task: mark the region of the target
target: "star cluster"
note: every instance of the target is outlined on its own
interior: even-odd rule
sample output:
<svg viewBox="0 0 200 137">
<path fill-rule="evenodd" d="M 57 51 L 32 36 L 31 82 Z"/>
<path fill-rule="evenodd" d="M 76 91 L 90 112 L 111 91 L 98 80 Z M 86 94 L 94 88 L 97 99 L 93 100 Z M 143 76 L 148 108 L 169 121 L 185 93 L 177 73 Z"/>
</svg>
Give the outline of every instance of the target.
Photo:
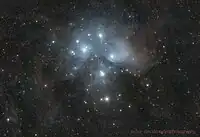
<svg viewBox="0 0 200 137">
<path fill-rule="evenodd" d="M 106 1 L 92 0 L 79 0 L 59 1 L 47 0 L 35 2 L 31 0 L 14 2 L 10 0 L 0 2 L 0 8 L 1 12 L 0 19 L 0 96 L 0 137 L 83 137 L 140 136 L 154 136 L 154 134 L 142 134 L 136 131 L 153 130 L 192 130 L 192 134 L 187 135 L 192 136 L 199 135 L 200 123 L 200 104 L 199 63 L 200 23 L 198 10 L 199 6 L 198 1 L 191 4 L 180 1 L 165 1 L 153 2 L 145 0 L 141 1 L 124 1 L 110 0 Z M 181 134 L 174 134 L 175 137 Z"/>
<path fill-rule="evenodd" d="M 82 18 L 80 23 L 89 24 L 84 26 L 83 25 L 75 27 L 72 33 L 73 36 L 69 43 L 71 43 L 67 46 L 62 54 L 61 58 L 65 58 L 65 62 L 60 66 L 65 69 L 66 73 L 71 75 L 66 75 L 65 79 L 74 79 L 78 74 L 83 81 L 84 81 L 85 89 L 94 99 L 99 101 L 101 97 L 110 92 L 116 87 L 114 83 L 118 74 L 123 73 L 127 73 L 131 75 L 136 75 L 142 71 L 144 71 L 151 62 L 146 62 L 153 59 L 153 57 L 148 57 L 146 52 L 142 51 L 136 51 L 138 45 L 130 40 L 129 39 L 131 36 L 131 31 L 137 28 L 129 28 L 129 31 L 126 25 L 123 25 L 116 22 L 112 23 L 112 21 L 100 18 L 96 19 L 95 18 L 88 21 Z M 96 87 L 99 90 L 97 95 Z M 112 86 L 114 88 L 107 88 Z M 52 43 L 56 43 L 53 40 Z M 140 48 L 143 46 L 145 45 L 141 45 Z M 102 91 L 108 91 L 106 92 Z"/>
<path fill-rule="evenodd" d="M 101 79 L 106 78 L 106 75 L 110 73 L 116 72 L 121 72 L 120 69 L 127 70 L 128 73 L 128 68 L 125 68 L 131 66 L 130 73 L 135 72 L 139 65 L 139 64 L 134 63 L 136 62 L 133 49 L 131 49 L 131 43 L 125 37 L 126 35 L 121 36 L 121 37 L 116 35 L 120 33 L 115 31 L 117 30 L 113 30 L 114 26 L 108 27 L 110 26 L 102 26 L 100 20 L 96 20 L 99 21 L 94 23 L 95 22 L 90 23 L 86 29 L 79 30 L 78 34 L 73 39 L 68 49 L 66 50 L 69 51 L 70 58 L 68 55 L 66 62 L 66 63 L 71 62 L 73 63 L 67 65 L 70 66 L 69 70 L 76 70 L 73 72 L 83 71 L 84 68 L 87 68 L 87 72 L 90 76 L 94 76 L 96 80 L 97 79 Z M 119 26 L 115 25 L 115 28 L 120 28 L 119 32 L 123 32 L 123 28 Z M 92 24 L 97 24 L 96 26 Z M 94 83 L 90 83 L 91 85 Z"/>
</svg>

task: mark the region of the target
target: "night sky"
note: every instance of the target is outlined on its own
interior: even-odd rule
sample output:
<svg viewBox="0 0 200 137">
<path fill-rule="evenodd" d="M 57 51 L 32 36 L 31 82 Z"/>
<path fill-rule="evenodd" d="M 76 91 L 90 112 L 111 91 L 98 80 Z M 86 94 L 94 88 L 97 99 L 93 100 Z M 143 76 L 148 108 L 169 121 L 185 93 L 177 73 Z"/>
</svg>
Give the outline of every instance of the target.
<svg viewBox="0 0 200 137">
<path fill-rule="evenodd" d="M 0 137 L 131 137 L 153 137 L 157 136 L 174 137 L 193 137 L 199 135 L 200 127 L 200 12 L 200 2 L 196 0 L 186 1 L 180 0 L 59 0 L 0 0 Z M 143 130 L 173 130 L 178 131 L 182 130 L 193 131 L 189 134 L 183 133 L 166 134 L 156 133 L 135 133 Z"/>
</svg>

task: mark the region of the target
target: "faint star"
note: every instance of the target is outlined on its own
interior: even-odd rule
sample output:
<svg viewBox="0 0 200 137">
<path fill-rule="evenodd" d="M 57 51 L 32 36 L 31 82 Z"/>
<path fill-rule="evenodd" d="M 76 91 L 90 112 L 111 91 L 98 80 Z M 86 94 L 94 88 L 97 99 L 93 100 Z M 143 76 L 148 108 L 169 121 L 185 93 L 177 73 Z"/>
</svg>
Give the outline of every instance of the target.
<svg viewBox="0 0 200 137">
<path fill-rule="evenodd" d="M 87 101 L 84 101 L 85 104 L 87 104 Z"/>
<path fill-rule="evenodd" d="M 76 66 L 72 69 L 77 70 L 77 67 Z"/>
</svg>

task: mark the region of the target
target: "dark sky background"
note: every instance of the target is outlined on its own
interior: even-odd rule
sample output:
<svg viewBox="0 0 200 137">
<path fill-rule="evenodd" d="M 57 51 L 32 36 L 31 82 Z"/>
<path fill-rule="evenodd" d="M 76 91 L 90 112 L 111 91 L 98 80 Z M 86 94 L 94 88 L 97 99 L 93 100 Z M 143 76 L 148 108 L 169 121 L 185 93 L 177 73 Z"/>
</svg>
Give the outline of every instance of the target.
<svg viewBox="0 0 200 137">
<path fill-rule="evenodd" d="M 108 137 L 163 136 L 176 137 L 199 136 L 200 126 L 200 39 L 200 13 L 198 1 L 188 1 L 142 0 L 109 0 L 105 1 L 101 0 L 42 0 L 38 1 L 34 0 L 2 0 L 0 3 L 0 137 Z M 113 83 L 105 88 L 94 87 L 91 91 L 87 89 L 85 83 L 89 83 L 88 77 L 84 75 L 87 69 L 81 68 L 77 75 L 71 79 L 66 79 L 65 76 L 71 63 L 67 61 L 65 51 L 70 44 L 74 35 L 74 31 L 78 30 L 79 26 L 85 25 L 94 18 L 102 18 L 105 20 L 116 21 L 124 27 L 129 27 L 131 33 L 128 37 L 132 47 L 137 49 L 138 61 L 143 70 L 130 75 L 129 73 L 120 73 L 115 77 L 112 75 L 109 77 Z M 154 130 L 175 130 L 174 134 L 148 133 L 144 133 L 145 130 L 153 131 Z M 104 98 L 102 103 L 99 96 L 105 93 L 110 93 L 109 99 Z M 192 131 L 189 133 L 184 133 L 179 131 Z M 86 68 L 92 63 L 85 63 Z M 136 134 L 136 130 L 143 132 Z M 82 18 L 86 21 L 82 24 Z M 119 26 L 118 31 L 123 30 Z M 98 89 L 102 90 L 99 94 Z"/>
</svg>

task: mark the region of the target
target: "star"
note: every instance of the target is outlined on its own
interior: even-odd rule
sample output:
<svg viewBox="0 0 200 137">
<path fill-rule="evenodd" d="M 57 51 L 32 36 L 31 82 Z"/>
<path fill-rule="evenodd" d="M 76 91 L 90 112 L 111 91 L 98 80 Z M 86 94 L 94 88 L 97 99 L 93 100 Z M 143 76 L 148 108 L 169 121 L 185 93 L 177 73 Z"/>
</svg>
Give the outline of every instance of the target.
<svg viewBox="0 0 200 137">
<path fill-rule="evenodd" d="M 105 72 L 101 70 L 100 73 L 100 77 L 104 77 L 105 76 Z"/>
<path fill-rule="evenodd" d="M 146 87 L 149 87 L 151 85 L 148 83 L 147 82 Z"/>
<path fill-rule="evenodd" d="M 7 118 L 6 121 L 9 122 L 10 122 L 10 118 Z"/>
<path fill-rule="evenodd" d="M 81 50 L 84 54 L 85 53 L 88 51 L 88 47 L 86 46 L 84 47 L 82 47 Z"/>
<path fill-rule="evenodd" d="M 110 97 L 108 96 L 104 96 L 106 97 L 100 98 L 100 101 L 102 101 L 106 103 L 108 103 L 110 101 Z"/>
<path fill-rule="evenodd" d="M 111 99 L 107 96 L 105 97 L 104 98 L 105 102 L 109 102 L 110 100 Z"/>
<path fill-rule="evenodd" d="M 74 51 L 72 49 L 71 53 L 73 56 L 76 55 Z"/>
<path fill-rule="evenodd" d="M 84 101 L 84 104 L 87 104 L 87 101 Z"/>
<path fill-rule="evenodd" d="M 115 56 L 112 54 L 110 54 L 110 58 L 113 59 L 114 59 Z"/>
<path fill-rule="evenodd" d="M 101 33 L 99 33 L 98 36 L 101 40 L 103 38 L 103 34 Z"/>
</svg>

